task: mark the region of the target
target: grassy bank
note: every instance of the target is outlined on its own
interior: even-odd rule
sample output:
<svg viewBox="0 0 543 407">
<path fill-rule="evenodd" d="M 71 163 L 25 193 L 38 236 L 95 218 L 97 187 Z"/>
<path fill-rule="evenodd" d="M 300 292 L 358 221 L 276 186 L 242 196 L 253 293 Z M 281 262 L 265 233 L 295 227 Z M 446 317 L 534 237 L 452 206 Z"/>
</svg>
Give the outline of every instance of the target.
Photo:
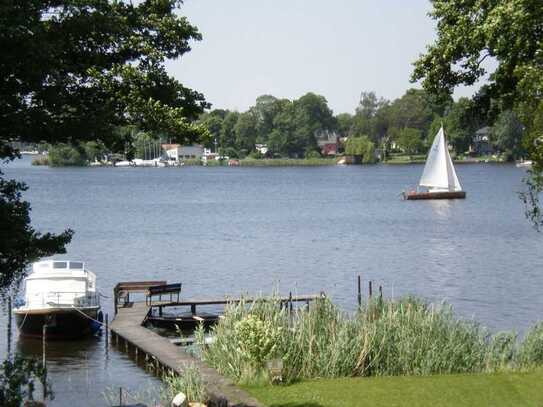
<svg viewBox="0 0 543 407">
<path fill-rule="evenodd" d="M 543 406 L 543 391 L 540 386 L 543 381 L 543 372 L 538 370 L 526 373 L 505 373 L 462 375 L 439 375 L 419 377 L 385 377 L 363 378 L 322 379 L 306 381 L 287 386 L 245 386 L 245 390 L 270 407 L 334 407 L 338 406 L 349 407 L 378 406 L 429 406 L 492 406 L 496 407 L 507 406 Z"/>
</svg>

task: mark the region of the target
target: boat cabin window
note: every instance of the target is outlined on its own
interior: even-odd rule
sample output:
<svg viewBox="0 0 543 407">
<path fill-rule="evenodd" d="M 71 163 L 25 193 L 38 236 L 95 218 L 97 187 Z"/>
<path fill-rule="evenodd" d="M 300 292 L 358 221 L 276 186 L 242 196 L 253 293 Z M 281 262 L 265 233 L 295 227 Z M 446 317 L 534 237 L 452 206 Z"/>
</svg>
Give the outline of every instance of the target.
<svg viewBox="0 0 543 407">
<path fill-rule="evenodd" d="M 70 268 L 73 269 L 83 269 L 83 263 L 81 262 L 70 262 Z"/>
<path fill-rule="evenodd" d="M 54 262 L 53 264 L 53 268 L 56 269 L 63 269 L 67 268 L 67 262 Z"/>
</svg>

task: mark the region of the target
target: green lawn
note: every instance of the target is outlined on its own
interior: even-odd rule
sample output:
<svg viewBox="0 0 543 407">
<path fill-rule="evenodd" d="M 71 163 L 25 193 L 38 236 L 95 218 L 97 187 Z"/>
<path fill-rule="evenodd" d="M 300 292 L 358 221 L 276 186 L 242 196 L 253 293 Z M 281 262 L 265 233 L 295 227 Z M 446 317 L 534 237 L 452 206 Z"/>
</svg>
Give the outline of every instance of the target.
<svg viewBox="0 0 543 407">
<path fill-rule="evenodd" d="M 363 378 L 323 379 L 302 382 L 287 386 L 245 387 L 252 395 L 267 405 L 274 407 L 309 407 L 418 406 L 490 406 L 494 407 L 509 406 L 543 406 L 543 370 L 529 373 L 507 373 L 491 374 L 416 376 Z"/>
</svg>

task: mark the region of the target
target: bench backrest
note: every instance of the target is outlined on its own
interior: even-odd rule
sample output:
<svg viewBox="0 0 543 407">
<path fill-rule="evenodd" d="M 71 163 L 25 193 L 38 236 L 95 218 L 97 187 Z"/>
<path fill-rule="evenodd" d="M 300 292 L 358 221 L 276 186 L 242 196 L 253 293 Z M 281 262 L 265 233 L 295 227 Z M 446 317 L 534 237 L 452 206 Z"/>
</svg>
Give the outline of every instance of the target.
<svg viewBox="0 0 543 407">
<path fill-rule="evenodd" d="M 148 292 L 150 296 L 155 295 L 163 294 L 176 293 L 180 293 L 182 284 L 180 283 L 176 283 L 174 284 L 168 284 L 153 286 L 148 288 Z"/>
</svg>

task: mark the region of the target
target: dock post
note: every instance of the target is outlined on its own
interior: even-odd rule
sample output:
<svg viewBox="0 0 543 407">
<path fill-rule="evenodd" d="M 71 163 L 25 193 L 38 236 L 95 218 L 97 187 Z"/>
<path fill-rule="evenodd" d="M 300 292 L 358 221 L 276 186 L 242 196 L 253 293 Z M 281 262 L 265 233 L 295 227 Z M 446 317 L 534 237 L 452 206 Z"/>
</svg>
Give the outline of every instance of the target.
<svg viewBox="0 0 543 407">
<path fill-rule="evenodd" d="M 47 384 L 46 386 L 47 380 L 46 358 L 46 346 L 47 328 L 47 324 L 44 324 L 42 328 L 42 364 L 44 369 L 43 388 L 43 399 L 45 402 L 47 395 Z"/>
<path fill-rule="evenodd" d="M 370 279 L 369 283 L 369 287 L 368 285 L 369 291 L 369 297 L 371 300 L 372 294 L 372 282 Z"/>
<path fill-rule="evenodd" d="M 117 291 L 117 287 L 115 287 L 113 291 L 114 297 L 114 314 L 116 317 L 118 310 L 118 300 Z"/>
<path fill-rule="evenodd" d="M 108 313 L 106 313 L 105 318 L 105 345 L 107 349 L 109 342 L 109 318 Z"/>
<path fill-rule="evenodd" d="M 292 296 L 292 292 L 289 292 L 289 311 L 292 315 L 293 307 Z"/>
<path fill-rule="evenodd" d="M 359 308 L 361 307 L 362 303 L 361 283 L 361 277 L 359 274 L 357 277 L 357 299 Z"/>
<path fill-rule="evenodd" d="M 383 286 L 379 285 L 379 295 L 381 301 L 383 297 L 382 287 Z"/>
<path fill-rule="evenodd" d="M 8 298 L 8 316 L 7 337 L 7 358 L 9 361 L 11 354 L 11 347 L 12 327 L 12 300 L 10 295 Z"/>
<path fill-rule="evenodd" d="M 195 315 L 196 313 L 196 304 L 191 304 L 191 311 L 192 315 Z"/>
</svg>

